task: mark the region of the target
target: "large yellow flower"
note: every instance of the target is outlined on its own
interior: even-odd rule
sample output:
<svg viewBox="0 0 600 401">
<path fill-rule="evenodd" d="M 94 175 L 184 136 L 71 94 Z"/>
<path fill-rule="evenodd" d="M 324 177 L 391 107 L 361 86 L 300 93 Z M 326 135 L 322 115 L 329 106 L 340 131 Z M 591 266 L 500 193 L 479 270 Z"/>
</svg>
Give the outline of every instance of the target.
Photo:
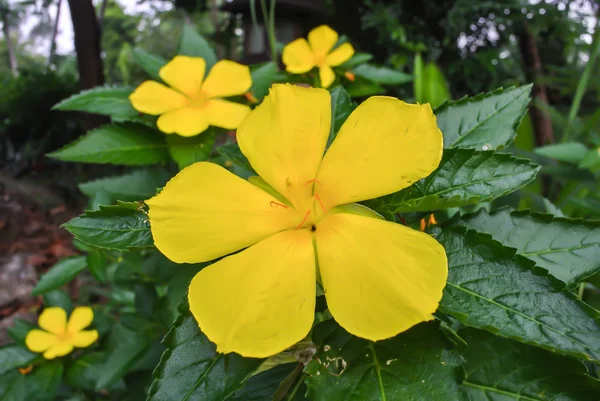
<svg viewBox="0 0 600 401">
<path fill-rule="evenodd" d="M 442 152 L 442 136 L 429 105 L 411 105 L 390 97 L 372 97 L 358 106 L 343 125 L 336 139 L 324 155 L 331 124 L 330 96 L 327 90 L 275 84 L 266 99 L 240 125 L 237 136 L 240 147 L 258 174 L 255 185 L 236 176 L 216 164 L 201 162 L 186 168 L 174 177 L 158 195 L 147 201 L 153 237 L 159 250 L 175 262 L 204 262 L 246 248 L 203 269 L 193 279 L 189 288 L 189 306 L 201 329 L 222 353 L 234 352 L 251 357 L 264 357 L 280 352 L 304 338 L 311 328 L 315 312 L 316 280 L 322 283 L 330 312 L 339 324 L 354 335 L 375 341 L 391 337 L 422 321 L 430 320 L 439 303 L 447 277 L 447 261 L 443 247 L 429 235 L 379 218 L 369 209 L 354 203 L 395 192 L 430 174 L 438 166 Z"/>
<path fill-rule="evenodd" d="M 312 30 L 308 35 L 308 42 L 305 38 L 300 38 L 286 45 L 283 50 L 282 59 L 287 71 L 294 74 L 300 74 L 308 72 L 314 67 L 318 67 L 322 87 L 327 88 L 332 84 L 335 79 L 335 75 L 331 67 L 338 66 L 350 59 L 354 55 L 354 50 L 351 44 L 345 43 L 331 51 L 338 40 L 338 34 L 328 26 L 322 25 Z"/>
<path fill-rule="evenodd" d="M 227 129 L 235 129 L 251 109 L 248 106 L 225 100 L 221 98 L 244 94 L 251 86 L 252 82 L 249 67 L 227 60 L 221 60 L 214 65 L 204 81 L 206 65 L 204 59 L 184 56 L 177 56 L 159 70 L 159 74 L 162 80 L 174 89 L 154 81 L 145 81 L 129 96 L 134 109 L 147 114 L 160 115 L 156 124 L 160 130 L 168 134 L 175 133 L 184 136 L 194 136 L 204 131 L 211 125 Z"/>
<path fill-rule="evenodd" d="M 33 352 L 44 352 L 45 359 L 51 359 L 69 354 L 75 347 L 82 348 L 88 347 L 94 343 L 98 337 L 98 332 L 95 330 L 83 330 L 93 322 L 93 310 L 89 307 L 78 307 L 74 309 L 68 321 L 65 310 L 59 307 L 50 307 L 45 309 L 40 316 L 38 322 L 40 327 L 45 330 L 34 329 L 29 332 L 25 340 L 26 346 Z"/>
</svg>

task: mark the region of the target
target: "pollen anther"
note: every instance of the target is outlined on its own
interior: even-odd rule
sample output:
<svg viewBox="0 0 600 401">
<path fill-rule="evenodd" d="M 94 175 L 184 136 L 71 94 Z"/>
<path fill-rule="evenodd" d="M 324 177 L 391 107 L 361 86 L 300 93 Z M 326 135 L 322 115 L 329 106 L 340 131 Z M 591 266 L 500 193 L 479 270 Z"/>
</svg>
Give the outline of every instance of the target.
<svg viewBox="0 0 600 401">
<path fill-rule="evenodd" d="M 319 180 L 313 179 L 308 181 L 303 185 L 307 185 L 311 183 L 316 183 L 320 185 L 322 184 L 318 181 Z"/>
<path fill-rule="evenodd" d="M 279 206 L 284 208 L 287 209 L 288 209 L 288 206 L 278 202 L 272 201 L 271 200 L 270 205 L 271 207 L 275 207 Z"/>
<path fill-rule="evenodd" d="M 322 202 L 318 194 L 316 194 L 314 195 L 320 206 L 323 211 L 323 212 L 327 212 L 326 211 Z"/>
<path fill-rule="evenodd" d="M 297 229 L 301 228 L 303 225 L 307 220 L 311 212 L 311 210 L 307 210 L 304 217 L 302 221 L 296 228 Z"/>
</svg>

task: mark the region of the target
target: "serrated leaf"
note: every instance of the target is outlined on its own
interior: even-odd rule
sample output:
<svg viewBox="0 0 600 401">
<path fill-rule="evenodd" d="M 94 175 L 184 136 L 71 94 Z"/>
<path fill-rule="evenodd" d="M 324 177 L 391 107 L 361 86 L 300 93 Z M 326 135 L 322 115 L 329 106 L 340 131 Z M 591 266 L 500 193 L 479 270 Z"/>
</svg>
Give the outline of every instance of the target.
<svg viewBox="0 0 600 401">
<path fill-rule="evenodd" d="M 178 135 L 167 135 L 166 139 L 169 153 L 176 162 L 180 170 L 196 162 L 207 160 L 211 155 L 215 141 L 215 133 L 212 129 L 199 135 L 191 137 L 182 137 Z"/>
<path fill-rule="evenodd" d="M 418 401 L 425 400 L 448 401 L 457 401 L 466 399 L 459 386 L 463 372 L 459 366 L 461 360 L 456 353 L 447 349 L 449 344 L 435 323 L 423 323 L 391 339 L 373 342 L 352 336 L 331 320 L 327 320 L 315 327 L 312 340 L 320 346 L 320 350 L 307 368 L 309 375 L 306 380 L 308 388 L 307 398 L 312 401 L 342 401 L 389 400 Z"/>
<path fill-rule="evenodd" d="M 255 98 L 260 101 L 267 95 L 271 86 L 275 80 L 275 78 L 277 71 L 277 65 L 272 62 L 266 62 L 266 63 L 259 65 L 251 67 L 251 71 L 252 85 L 250 91 Z"/>
<path fill-rule="evenodd" d="M 577 142 L 566 142 L 568 143 L 553 144 L 540 147 L 534 149 L 534 153 L 543 156 L 561 161 L 577 164 L 581 162 L 588 152 L 588 148 L 581 143 Z"/>
<path fill-rule="evenodd" d="M 232 397 L 228 398 L 228 401 L 273 401 L 280 386 L 298 367 L 299 363 L 288 363 L 276 366 L 268 370 L 252 376 L 244 385 L 241 389 L 235 392 Z M 294 397 L 294 400 L 299 399 Z"/>
<path fill-rule="evenodd" d="M 58 262 L 43 275 L 36 286 L 31 292 L 33 296 L 41 295 L 50 291 L 57 289 L 73 280 L 79 273 L 85 269 L 86 265 L 86 256 L 79 256 L 65 259 Z"/>
<path fill-rule="evenodd" d="M 163 169 L 159 168 L 149 168 L 147 169 L 139 169 L 127 174 L 121 176 L 109 177 L 83 183 L 78 186 L 81 191 L 87 196 L 92 197 L 99 192 L 104 192 L 110 196 L 112 200 L 133 201 L 145 200 L 155 195 L 158 188 L 162 188 L 170 178 L 169 174 Z"/>
<path fill-rule="evenodd" d="M 436 110 L 437 124 L 443 134 L 445 148 L 473 148 L 482 150 L 501 148 L 509 144 L 515 137 L 517 128 L 526 111 L 530 98 L 531 84 L 519 87 L 512 87 L 504 90 L 500 89 L 489 93 L 446 103 Z"/>
<path fill-rule="evenodd" d="M 221 401 L 226 399 L 239 389 L 252 372 L 256 370 L 263 360 L 251 358 L 245 358 L 233 353 L 224 355 L 216 352 L 215 345 L 210 342 L 200 330 L 197 323 L 188 310 L 181 308 L 181 314 L 176 320 L 173 327 L 162 342 L 168 347 L 154 373 L 155 379 L 148 393 L 148 401 L 190 401 L 194 400 L 213 401 Z"/>
<path fill-rule="evenodd" d="M 531 260 L 541 267 L 549 271 L 552 275 L 570 285 L 578 282 L 600 271 L 600 222 L 584 221 L 580 219 L 561 218 L 550 215 L 525 211 L 515 211 L 505 208 L 491 213 L 481 210 L 477 213 L 463 217 L 458 223 L 478 231 L 490 234 L 492 238 L 507 246 L 517 248 L 517 253 Z"/>
<path fill-rule="evenodd" d="M 447 251 L 449 276 L 439 310 L 454 317 L 465 325 L 483 329 L 498 335 L 543 348 L 558 353 L 600 363 L 600 325 L 597 320 L 599 314 L 580 301 L 545 270 L 535 267 L 534 263 L 523 257 L 515 254 L 515 249 L 502 246 L 488 235 L 460 227 L 442 231 L 437 239 Z"/>
<path fill-rule="evenodd" d="M 412 76 L 408 74 L 385 67 L 366 64 L 362 64 L 357 66 L 352 70 L 355 75 L 369 80 L 378 83 L 386 85 L 398 85 L 407 83 L 412 81 Z"/>
<path fill-rule="evenodd" d="M 129 95 L 134 91 L 130 88 L 110 87 L 98 87 L 81 92 L 62 101 L 52 108 L 56 110 L 67 111 L 77 111 L 110 116 L 121 119 L 138 116 L 140 113 L 134 109 L 129 100 Z"/>
<path fill-rule="evenodd" d="M 203 57 L 206 63 L 206 73 L 208 73 L 212 67 L 217 61 L 217 56 L 212 48 L 203 36 L 199 34 L 194 26 L 188 23 L 184 24 L 177 52 L 177 54 L 195 57 Z"/>
<path fill-rule="evenodd" d="M 159 70 L 168 62 L 162 58 L 149 53 L 142 49 L 137 47 L 133 49 L 132 54 L 133 61 L 148 73 L 153 80 L 161 81 L 159 74 Z"/>
<path fill-rule="evenodd" d="M 32 363 L 37 358 L 38 354 L 33 353 L 23 347 L 16 345 L 7 345 L 9 346 L 0 347 L 0 375 L 11 370 L 26 366 Z"/>
<path fill-rule="evenodd" d="M 341 86 L 337 86 L 330 90 L 331 97 L 332 119 L 328 141 L 328 146 L 332 143 L 337 133 L 347 118 L 356 107 L 353 103 L 345 89 Z"/>
<path fill-rule="evenodd" d="M 87 244 L 101 248 L 124 251 L 136 248 L 144 248 L 153 246 L 153 240 L 147 215 L 139 209 L 140 204 L 134 203 L 129 204 L 121 203 L 115 206 L 100 206 L 99 210 L 86 212 L 80 216 L 72 219 L 62 226 L 81 241 Z"/>
<path fill-rule="evenodd" d="M 146 126 L 134 124 L 111 124 L 91 131 L 86 135 L 59 150 L 49 154 L 47 156 L 66 161 L 90 163 L 105 163 L 125 165 L 143 165 L 168 162 L 168 159 L 164 135 Z"/>
<path fill-rule="evenodd" d="M 462 384 L 472 401 L 502 400 L 507 401 L 597 401 L 600 394 L 600 381 L 589 376 L 586 367 L 578 361 L 506 339 L 473 329 L 461 330 L 461 335 L 468 343 L 468 347 L 461 354 L 466 360 L 464 366 L 466 377 Z"/>
<path fill-rule="evenodd" d="M 428 211 L 469 205 L 482 202 L 487 202 L 510 193 L 526 185 L 536 177 L 540 167 L 525 159 L 520 159 L 508 154 L 501 154 L 490 151 L 480 152 L 464 149 L 445 150 L 439 166 L 433 173 L 404 190 L 376 199 L 366 202 L 369 207 L 383 214 L 391 213 L 406 212 Z"/>
</svg>

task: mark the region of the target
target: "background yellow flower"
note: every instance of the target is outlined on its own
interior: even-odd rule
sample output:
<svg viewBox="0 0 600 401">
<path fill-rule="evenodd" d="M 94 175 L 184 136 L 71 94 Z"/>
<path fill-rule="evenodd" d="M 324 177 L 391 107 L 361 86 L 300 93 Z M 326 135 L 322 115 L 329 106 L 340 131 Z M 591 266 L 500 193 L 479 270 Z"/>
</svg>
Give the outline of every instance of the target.
<svg viewBox="0 0 600 401">
<path fill-rule="evenodd" d="M 328 26 L 322 25 L 312 30 L 308 35 L 308 42 L 305 38 L 300 38 L 286 45 L 283 50 L 282 58 L 288 72 L 295 74 L 300 74 L 308 72 L 315 67 L 319 67 L 319 74 L 322 87 L 327 88 L 332 84 L 335 79 L 335 74 L 331 67 L 338 66 L 350 59 L 354 53 L 354 49 L 350 43 L 344 43 L 331 52 L 338 39 L 338 34 Z"/>
<path fill-rule="evenodd" d="M 157 126 L 161 131 L 169 134 L 174 133 L 184 136 L 194 136 L 204 131 L 211 125 L 227 129 L 235 129 L 250 110 L 248 106 L 222 99 L 226 97 L 245 94 L 252 84 L 249 67 L 227 60 L 221 60 L 213 66 L 204 81 L 206 64 L 204 59 L 177 55 L 173 60 L 160 69 L 159 75 L 171 88 L 154 81 L 144 81 L 130 96 L 130 101 L 135 109 L 146 114 L 159 115 Z"/>
<path fill-rule="evenodd" d="M 78 307 L 74 309 L 68 321 L 65 310 L 59 307 L 50 307 L 45 309 L 40 316 L 38 322 L 39 326 L 45 330 L 34 329 L 29 332 L 25 340 L 26 345 L 32 352 L 44 352 L 45 359 L 51 359 L 69 354 L 74 347 L 83 348 L 88 347 L 94 343 L 98 337 L 98 332 L 95 330 L 83 330 L 93 322 L 93 310 L 89 307 Z"/>
</svg>

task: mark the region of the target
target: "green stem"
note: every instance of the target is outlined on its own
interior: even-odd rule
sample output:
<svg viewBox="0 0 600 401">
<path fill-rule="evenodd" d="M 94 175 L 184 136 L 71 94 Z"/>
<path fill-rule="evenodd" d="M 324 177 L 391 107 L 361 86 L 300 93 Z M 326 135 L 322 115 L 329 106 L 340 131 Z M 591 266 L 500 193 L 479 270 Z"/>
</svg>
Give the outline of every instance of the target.
<svg viewBox="0 0 600 401">
<path fill-rule="evenodd" d="M 303 374 L 298 380 L 289 394 L 288 392 L 287 400 L 289 401 L 293 400 L 301 385 L 306 377 L 306 374 Z"/>
<path fill-rule="evenodd" d="M 277 53 L 276 49 L 275 26 L 275 6 L 276 0 L 271 0 L 270 11 L 267 8 L 266 0 L 261 0 L 261 5 L 265 27 L 267 31 L 271 53 L 271 58 L 277 67 Z"/>
<path fill-rule="evenodd" d="M 596 58 L 600 51 L 600 19 L 596 27 L 592 43 L 590 47 L 589 60 L 579 81 L 576 90 L 569 114 L 567 123 L 562 140 L 562 142 L 567 142 L 572 128 L 573 123 L 578 113 L 581 102 L 586 91 L 595 62 Z"/>
<path fill-rule="evenodd" d="M 253 26 L 253 29 L 258 29 L 258 21 L 256 11 L 256 0 L 250 0 L 250 10 L 251 18 Z"/>
</svg>

